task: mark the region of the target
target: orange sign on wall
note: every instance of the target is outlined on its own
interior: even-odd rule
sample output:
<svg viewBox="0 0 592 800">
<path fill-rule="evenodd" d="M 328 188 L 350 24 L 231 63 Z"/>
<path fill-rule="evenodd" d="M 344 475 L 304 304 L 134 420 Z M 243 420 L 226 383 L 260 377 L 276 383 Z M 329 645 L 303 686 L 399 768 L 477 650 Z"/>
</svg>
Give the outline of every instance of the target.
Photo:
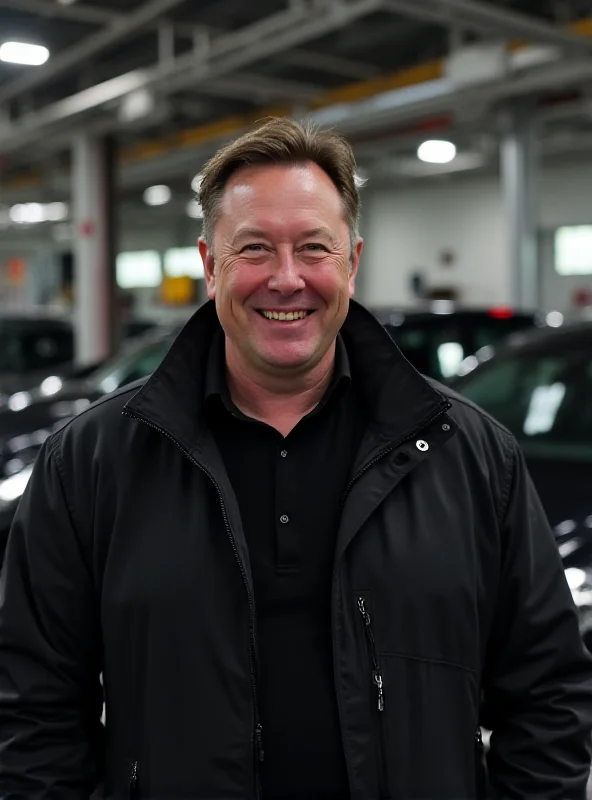
<svg viewBox="0 0 592 800">
<path fill-rule="evenodd" d="M 17 257 L 12 257 L 6 264 L 6 273 L 9 283 L 13 286 L 21 286 L 25 283 L 26 277 L 26 262 L 24 259 Z"/>
</svg>

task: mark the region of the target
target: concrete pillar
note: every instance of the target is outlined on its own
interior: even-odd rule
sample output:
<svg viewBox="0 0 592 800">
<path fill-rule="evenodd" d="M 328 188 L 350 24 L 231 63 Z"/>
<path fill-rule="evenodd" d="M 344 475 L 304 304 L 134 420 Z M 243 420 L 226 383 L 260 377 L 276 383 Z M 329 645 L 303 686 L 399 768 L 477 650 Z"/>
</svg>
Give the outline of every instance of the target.
<svg viewBox="0 0 592 800">
<path fill-rule="evenodd" d="M 507 256 L 512 283 L 512 299 L 515 306 L 528 309 L 537 308 L 540 299 L 539 282 L 539 248 L 538 244 L 539 192 L 538 187 L 539 171 L 538 128 L 534 112 L 528 105 L 523 108 L 516 107 L 508 110 L 502 118 L 501 175 L 508 245 Z"/>
<path fill-rule="evenodd" d="M 76 350 L 76 361 L 81 364 L 90 364 L 108 357 L 117 349 L 119 338 L 116 296 L 114 208 L 114 149 L 112 140 L 107 137 L 95 138 L 81 134 L 74 142 L 72 165 L 72 199 L 74 226 L 74 279 Z"/>
</svg>

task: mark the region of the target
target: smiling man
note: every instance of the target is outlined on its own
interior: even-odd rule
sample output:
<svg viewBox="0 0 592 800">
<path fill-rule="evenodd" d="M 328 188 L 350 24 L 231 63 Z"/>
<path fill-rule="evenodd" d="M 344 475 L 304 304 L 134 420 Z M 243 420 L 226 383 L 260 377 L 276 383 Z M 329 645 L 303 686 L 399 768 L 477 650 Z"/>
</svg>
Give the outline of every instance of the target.
<svg viewBox="0 0 592 800">
<path fill-rule="evenodd" d="M 415 372 L 373 316 L 352 300 L 362 247 L 358 231 L 359 199 L 353 152 L 341 136 L 275 118 L 220 150 L 204 168 L 200 196 L 205 221 L 200 245 L 210 300 L 189 322 L 153 376 L 106 397 L 46 440 L 10 533 L 0 595 L 0 796 L 9 800 L 85 800 L 100 782 L 103 797 L 151 800 L 345 800 L 467 800 L 486 796 L 487 782 L 503 800 L 584 800 L 592 719 L 592 670 L 578 631 L 577 617 L 551 532 L 513 436 L 474 406 Z M 492 730 L 488 778 L 482 766 L 480 723 Z M 101 724 L 102 673 L 107 725 Z"/>
</svg>

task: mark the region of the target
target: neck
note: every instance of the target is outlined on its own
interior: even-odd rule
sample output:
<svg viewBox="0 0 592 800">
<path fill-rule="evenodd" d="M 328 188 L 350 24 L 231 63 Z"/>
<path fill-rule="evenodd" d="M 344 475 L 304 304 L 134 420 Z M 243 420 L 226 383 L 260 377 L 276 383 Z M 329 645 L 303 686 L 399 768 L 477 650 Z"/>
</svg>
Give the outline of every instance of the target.
<svg viewBox="0 0 592 800">
<path fill-rule="evenodd" d="M 226 339 L 226 363 L 229 392 L 234 403 L 242 412 L 275 428 L 286 437 L 301 419 L 313 410 L 323 397 L 331 381 L 335 359 L 335 342 L 319 363 L 309 371 L 291 376 L 256 373 L 246 368 L 230 342 Z"/>
</svg>

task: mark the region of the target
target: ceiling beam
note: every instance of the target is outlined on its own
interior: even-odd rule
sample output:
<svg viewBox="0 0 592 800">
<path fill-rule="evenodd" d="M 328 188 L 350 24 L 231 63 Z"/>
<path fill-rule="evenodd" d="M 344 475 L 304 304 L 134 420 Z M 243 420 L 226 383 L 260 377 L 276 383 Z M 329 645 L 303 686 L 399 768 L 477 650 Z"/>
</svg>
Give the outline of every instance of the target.
<svg viewBox="0 0 592 800">
<path fill-rule="evenodd" d="M 115 104 L 133 91 L 157 86 L 162 95 L 185 89 L 196 89 L 210 82 L 229 75 L 250 65 L 321 37 L 380 9 L 384 0 L 349 0 L 339 6 L 339 14 L 330 6 L 284 10 L 214 39 L 203 52 L 190 52 L 177 57 L 169 66 L 156 65 L 148 69 L 129 72 L 29 113 L 0 129 L 1 150 L 4 154 L 19 150 L 51 133 L 70 126 L 73 119 L 111 103 Z M 111 122 L 116 125 L 116 117 L 112 116 Z"/>
<path fill-rule="evenodd" d="M 96 6 L 91 6 L 82 4 L 64 5 L 46 0 L 0 0 L 0 8 L 9 8 L 51 18 L 59 18 L 94 24 L 110 24 L 122 18 L 122 14 L 106 10 Z"/>
<path fill-rule="evenodd" d="M 153 22 L 156 18 L 182 3 L 185 0 L 150 0 L 131 13 L 119 18 L 56 56 L 40 71 L 27 73 L 16 79 L 0 90 L 0 105 L 24 93 L 29 91 L 72 69 L 89 58 L 94 56 Z"/>
<path fill-rule="evenodd" d="M 338 57 L 322 53 L 299 50 L 293 50 L 289 52 L 279 54 L 275 57 L 281 63 L 302 68 L 306 68 L 351 79 L 362 80 L 374 77 L 379 73 L 379 69 L 372 65 L 353 60 Z"/>
<path fill-rule="evenodd" d="M 322 87 L 300 82 L 270 78 L 262 75 L 246 73 L 242 70 L 235 75 L 215 79 L 201 83 L 196 87 L 197 93 L 218 97 L 224 97 L 232 99 L 249 99 L 264 103 L 271 102 L 290 102 L 305 103 L 309 102 L 320 93 Z"/>
<path fill-rule="evenodd" d="M 544 20 L 481 0 L 404 0 L 384 0 L 384 8 L 393 13 L 402 14 L 426 21 L 460 25 L 470 29 L 497 34 L 507 38 L 523 37 L 528 40 L 559 46 L 567 51 L 592 52 L 592 42 Z"/>
</svg>

